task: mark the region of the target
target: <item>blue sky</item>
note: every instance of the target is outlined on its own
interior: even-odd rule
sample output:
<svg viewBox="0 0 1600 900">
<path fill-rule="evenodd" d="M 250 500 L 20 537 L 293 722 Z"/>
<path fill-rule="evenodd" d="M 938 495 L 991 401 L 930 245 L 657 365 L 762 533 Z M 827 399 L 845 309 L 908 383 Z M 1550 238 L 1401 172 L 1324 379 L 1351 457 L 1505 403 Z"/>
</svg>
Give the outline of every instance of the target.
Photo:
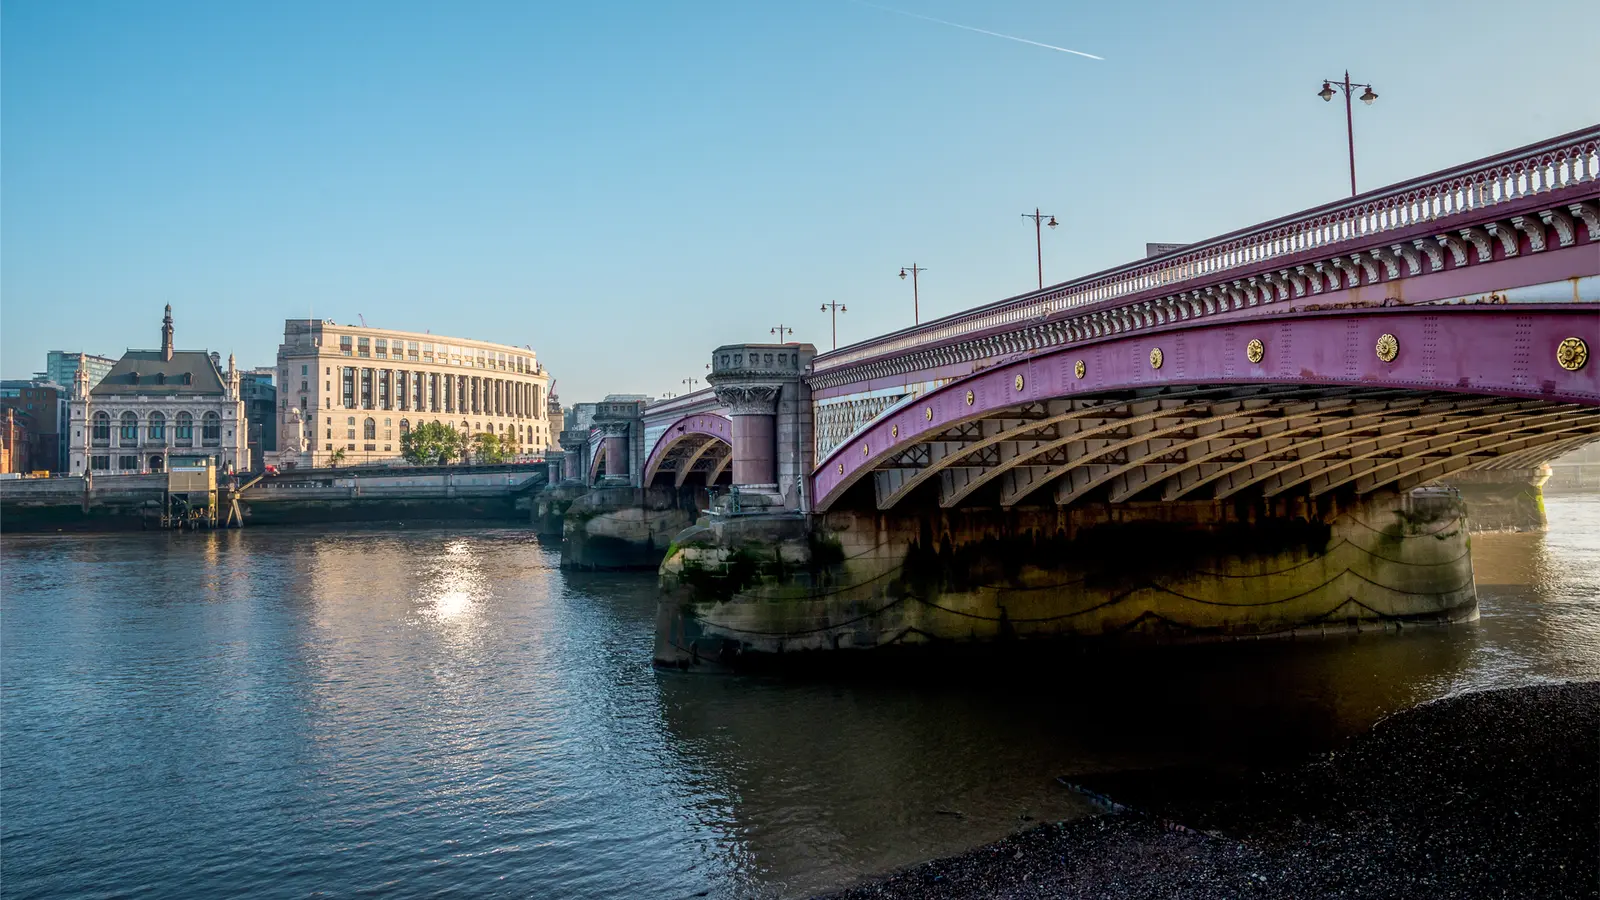
<svg viewBox="0 0 1600 900">
<path fill-rule="evenodd" d="M 180 347 L 236 353 L 242 365 L 271 365 L 285 318 L 308 316 L 531 345 L 556 376 L 566 403 L 612 391 L 681 391 L 719 343 L 766 339 L 779 322 L 825 350 L 830 340 L 821 301 L 842 301 L 841 343 L 910 324 L 910 286 L 895 277 L 902 264 L 921 263 L 924 319 L 1024 291 L 1034 284 L 1032 225 L 1018 215 L 1039 205 L 1063 224 L 1044 238 L 1047 283 L 1138 258 L 1146 241 L 1192 241 L 1346 195 L 1344 110 L 1314 97 L 1322 78 L 1345 71 L 1376 86 L 1381 100 L 1355 110 L 1359 177 L 1367 189 L 1600 121 L 1593 36 L 1600 33 L 1600 4 L 1552 1 L 1525 15 L 1504 4 L 1040 3 L 1017 0 L 909 0 L 885 5 L 1104 56 L 1097 61 L 948 27 L 847 0 L 710 2 L 222 3 L 7 0 L 0 29 L 0 373 L 14 378 L 42 368 L 48 348 L 111 354 L 157 344 L 162 304 L 173 304 Z"/>
</svg>

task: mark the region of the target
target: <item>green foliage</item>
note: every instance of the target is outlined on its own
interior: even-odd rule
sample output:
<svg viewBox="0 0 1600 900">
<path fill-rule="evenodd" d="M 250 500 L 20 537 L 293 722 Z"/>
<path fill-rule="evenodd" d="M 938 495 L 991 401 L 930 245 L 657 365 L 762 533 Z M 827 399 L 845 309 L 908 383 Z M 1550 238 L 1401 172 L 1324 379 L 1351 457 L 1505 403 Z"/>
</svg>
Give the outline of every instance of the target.
<svg viewBox="0 0 1600 900">
<path fill-rule="evenodd" d="M 502 441 L 497 434 L 486 432 L 481 432 L 472 436 L 472 450 L 475 461 L 481 464 L 495 464 L 507 462 L 512 456 L 512 451 L 509 441 Z"/>
<path fill-rule="evenodd" d="M 423 422 L 401 436 L 401 454 L 408 462 L 420 465 L 444 464 L 465 456 L 466 435 L 449 425 L 438 422 Z"/>
<path fill-rule="evenodd" d="M 328 460 L 330 467 L 336 467 L 345 461 L 346 455 L 345 449 L 341 448 L 332 453 Z"/>
</svg>

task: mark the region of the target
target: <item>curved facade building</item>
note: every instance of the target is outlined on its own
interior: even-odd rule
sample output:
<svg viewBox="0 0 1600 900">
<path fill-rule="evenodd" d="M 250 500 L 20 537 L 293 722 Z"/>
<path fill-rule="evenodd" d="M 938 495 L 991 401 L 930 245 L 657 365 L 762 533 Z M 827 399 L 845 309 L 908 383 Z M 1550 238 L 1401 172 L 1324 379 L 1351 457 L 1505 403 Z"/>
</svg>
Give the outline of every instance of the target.
<svg viewBox="0 0 1600 900">
<path fill-rule="evenodd" d="M 546 411 L 550 378 L 530 348 L 428 334 L 338 324 L 327 320 L 289 319 L 277 355 L 279 464 L 301 467 L 323 467 L 342 450 L 342 465 L 385 462 L 400 459 L 401 435 L 422 422 L 439 421 L 471 434 L 489 431 L 510 444 L 518 458 L 542 454 L 554 439 Z"/>
</svg>

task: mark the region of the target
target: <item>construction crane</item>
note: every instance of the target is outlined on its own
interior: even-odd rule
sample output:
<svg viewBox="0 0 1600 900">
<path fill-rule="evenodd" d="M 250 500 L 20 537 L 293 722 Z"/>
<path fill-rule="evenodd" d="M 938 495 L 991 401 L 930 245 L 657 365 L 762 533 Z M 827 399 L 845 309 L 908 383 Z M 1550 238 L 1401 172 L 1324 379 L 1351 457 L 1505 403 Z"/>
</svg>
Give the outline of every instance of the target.
<svg viewBox="0 0 1600 900">
<path fill-rule="evenodd" d="M 358 318 L 363 328 L 367 327 L 363 314 L 358 313 Z"/>
</svg>

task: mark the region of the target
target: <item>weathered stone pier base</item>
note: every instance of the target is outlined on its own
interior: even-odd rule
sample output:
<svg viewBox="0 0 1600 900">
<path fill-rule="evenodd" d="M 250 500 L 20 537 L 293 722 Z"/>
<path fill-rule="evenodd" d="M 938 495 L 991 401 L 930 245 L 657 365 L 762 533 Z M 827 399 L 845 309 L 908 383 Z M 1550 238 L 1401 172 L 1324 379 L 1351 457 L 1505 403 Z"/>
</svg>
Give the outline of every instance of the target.
<svg viewBox="0 0 1600 900">
<path fill-rule="evenodd" d="M 1286 500 L 1251 505 L 1207 502 L 1095 505 L 1067 508 L 922 510 L 885 513 L 835 511 L 811 518 L 799 515 L 711 516 L 707 525 L 681 535 L 662 567 L 655 662 L 683 668 L 845 661 L 839 654 L 889 648 L 1025 643 L 1070 637 L 1165 642 L 1321 634 L 1471 620 L 1478 614 L 1464 507 L 1453 491 L 1427 489 L 1403 495 L 1378 495 L 1358 502 Z"/>
<path fill-rule="evenodd" d="M 704 488 L 640 487 L 598 487 L 572 500 L 563 513 L 562 567 L 586 570 L 625 569 L 653 569 L 661 564 L 675 535 L 694 524 L 700 509 L 708 503 Z"/>
<path fill-rule="evenodd" d="M 1548 526 L 1543 497 L 1543 487 L 1550 478 L 1552 469 L 1547 465 L 1531 468 L 1484 470 L 1464 470 L 1450 475 L 1444 482 L 1459 492 L 1467 508 L 1470 530 L 1474 532 L 1518 531 L 1544 531 Z"/>
</svg>

